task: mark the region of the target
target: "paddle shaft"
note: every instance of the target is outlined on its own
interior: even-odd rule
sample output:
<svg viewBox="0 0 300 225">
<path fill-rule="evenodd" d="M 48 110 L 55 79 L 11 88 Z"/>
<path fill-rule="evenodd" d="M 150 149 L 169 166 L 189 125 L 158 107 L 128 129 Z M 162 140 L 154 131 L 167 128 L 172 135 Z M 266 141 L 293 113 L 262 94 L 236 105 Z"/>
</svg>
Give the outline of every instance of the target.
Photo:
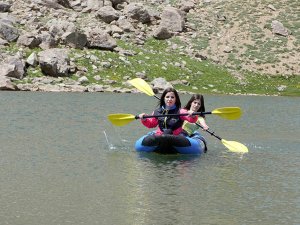
<svg viewBox="0 0 300 225">
<path fill-rule="evenodd" d="M 178 116 L 184 116 L 191 115 L 187 113 L 183 113 L 181 114 L 170 114 L 154 115 L 145 115 L 143 116 L 144 120 L 146 118 L 156 118 L 163 117 Z M 211 112 L 196 112 L 192 113 L 192 115 L 198 115 L 211 114 Z M 135 119 L 139 119 L 139 116 L 137 115 L 136 114 Z"/>
<path fill-rule="evenodd" d="M 205 131 L 215 137 L 220 140 L 222 140 L 222 138 L 214 134 L 215 133 L 208 130 L 205 130 Z M 203 129 L 203 128 L 200 124 L 196 123 L 196 125 Z"/>
</svg>

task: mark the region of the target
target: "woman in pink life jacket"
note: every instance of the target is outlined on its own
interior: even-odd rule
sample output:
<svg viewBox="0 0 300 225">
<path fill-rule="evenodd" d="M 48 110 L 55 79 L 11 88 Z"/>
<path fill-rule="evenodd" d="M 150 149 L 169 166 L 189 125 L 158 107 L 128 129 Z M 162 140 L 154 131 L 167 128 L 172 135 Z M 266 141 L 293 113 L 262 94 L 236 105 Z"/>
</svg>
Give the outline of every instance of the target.
<svg viewBox="0 0 300 225">
<path fill-rule="evenodd" d="M 143 118 L 143 116 L 147 114 L 143 113 L 139 114 L 139 118 L 141 119 L 141 123 L 145 126 L 149 128 L 153 128 L 158 127 L 154 134 L 157 135 L 168 134 L 179 135 L 182 131 L 182 126 L 184 121 L 187 121 L 191 123 L 195 123 L 198 119 L 198 116 L 192 115 L 193 111 L 184 109 L 181 108 L 181 102 L 177 91 L 173 88 L 166 88 L 162 94 L 159 103 L 159 107 L 151 114 L 154 115 L 180 114 L 188 113 L 190 115 L 184 116 L 173 116 L 163 117 Z"/>
</svg>

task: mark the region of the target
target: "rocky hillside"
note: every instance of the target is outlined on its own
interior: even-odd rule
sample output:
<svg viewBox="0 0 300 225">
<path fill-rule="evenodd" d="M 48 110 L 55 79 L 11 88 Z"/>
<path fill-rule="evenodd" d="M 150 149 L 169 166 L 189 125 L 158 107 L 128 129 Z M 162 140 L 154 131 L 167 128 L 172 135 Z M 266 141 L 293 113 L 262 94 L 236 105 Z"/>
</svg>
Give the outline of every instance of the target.
<svg viewBox="0 0 300 225">
<path fill-rule="evenodd" d="M 137 49 L 145 49 L 145 43 L 150 39 L 154 39 L 163 43 L 168 43 L 165 52 L 177 50 L 179 55 L 183 55 L 200 62 L 206 60 L 227 69 L 238 80 L 243 80 L 245 73 L 253 72 L 265 76 L 279 75 L 287 77 L 300 75 L 300 6 L 298 1 L 288 0 L 277 1 L 269 0 L 250 0 L 246 1 L 236 0 L 146 0 L 140 1 L 126 0 L 0 0 L 0 60 L 1 64 L 0 73 L 0 90 L 28 90 L 57 91 L 102 91 L 109 87 L 100 86 L 98 80 L 110 86 L 119 80 L 104 75 L 103 70 L 111 68 L 114 61 L 113 57 L 104 57 L 110 52 L 118 54 L 118 59 L 127 64 L 127 58 L 142 53 Z M 78 58 L 86 58 L 90 61 L 90 65 L 83 65 L 79 62 Z M 147 74 L 144 70 L 133 75 L 147 78 Z M 173 66 L 185 68 L 185 60 Z M 187 80 L 179 79 L 182 85 L 189 82 L 187 75 Z M 126 75 L 122 74 L 122 79 L 126 79 Z M 64 85 L 53 86 L 62 82 Z"/>
</svg>

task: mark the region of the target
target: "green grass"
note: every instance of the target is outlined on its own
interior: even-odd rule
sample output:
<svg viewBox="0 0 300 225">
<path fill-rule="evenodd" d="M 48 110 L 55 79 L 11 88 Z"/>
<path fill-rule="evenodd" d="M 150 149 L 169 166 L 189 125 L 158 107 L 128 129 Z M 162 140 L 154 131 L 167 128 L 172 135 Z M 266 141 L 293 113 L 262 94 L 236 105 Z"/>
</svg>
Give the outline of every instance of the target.
<svg viewBox="0 0 300 225">
<path fill-rule="evenodd" d="M 247 85 L 242 89 L 242 94 L 251 93 L 271 95 L 275 95 L 296 96 L 300 96 L 300 76 L 262 76 L 258 74 L 247 73 L 246 77 L 247 81 Z M 277 89 L 281 86 L 286 86 L 286 89 L 284 91 L 280 91 Z"/>
<path fill-rule="evenodd" d="M 167 81 L 182 80 L 187 80 L 190 85 L 175 85 L 176 88 L 183 91 L 190 91 L 202 93 L 229 94 L 256 94 L 279 95 L 300 96 L 300 91 L 299 87 L 300 81 L 300 76 L 291 76 L 287 78 L 279 76 L 263 76 L 259 74 L 246 73 L 245 81 L 241 82 L 227 71 L 225 67 L 220 66 L 208 61 L 199 61 L 184 55 L 179 54 L 180 50 L 178 49 L 166 51 L 168 48 L 168 43 L 165 41 L 160 41 L 153 39 L 148 39 L 142 49 L 131 44 L 119 41 L 118 45 L 124 49 L 135 51 L 137 54 L 133 56 L 121 56 L 116 53 L 107 51 L 89 50 L 88 53 L 97 56 L 103 62 L 110 61 L 111 65 L 109 68 L 102 68 L 100 72 L 94 73 L 89 60 L 84 57 L 76 58 L 75 64 L 86 67 L 88 71 L 86 75 L 90 81 L 95 81 L 92 76 L 99 75 L 104 79 L 98 83 L 105 83 L 103 80 L 107 79 L 118 81 L 114 86 L 121 86 L 125 75 L 135 79 L 137 72 L 144 72 L 150 81 L 158 77 L 164 77 Z M 76 54 L 81 54 L 82 50 L 72 50 L 72 55 Z M 282 91 L 278 91 L 278 87 L 283 86 L 287 87 Z M 236 60 L 237 64 L 242 62 L 232 56 L 232 60 Z M 186 65 L 183 67 L 179 67 L 175 65 L 176 62 L 182 65 Z M 178 43 L 177 38 L 173 41 Z M 101 67 L 100 63 L 95 65 Z M 270 62 L 275 59 L 269 59 Z"/>
</svg>

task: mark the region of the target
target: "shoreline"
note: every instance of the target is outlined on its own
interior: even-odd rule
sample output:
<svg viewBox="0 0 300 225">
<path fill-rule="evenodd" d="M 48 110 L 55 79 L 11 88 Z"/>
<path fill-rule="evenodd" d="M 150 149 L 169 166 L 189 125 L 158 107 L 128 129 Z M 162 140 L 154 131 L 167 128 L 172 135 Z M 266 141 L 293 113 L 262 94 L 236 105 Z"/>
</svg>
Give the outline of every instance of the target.
<svg viewBox="0 0 300 225">
<path fill-rule="evenodd" d="M 80 85 L 70 85 L 61 83 L 63 84 L 58 85 L 44 84 L 45 85 L 29 84 L 19 84 L 15 86 L 15 89 L 0 90 L 0 92 L 34 92 L 55 93 L 104 93 L 127 94 L 144 94 L 144 93 L 134 88 L 114 87 L 107 85 L 86 85 L 88 86 Z M 255 96 L 278 97 L 300 97 L 298 96 L 291 96 L 271 95 L 263 94 L 249 93 L 245 94 L 241 93 L 201 93 L 205 95 L 228 96 Z M 186 95 L 190 95 L 199 92 L 192 92 L 176 89 L 180 94 Z M 154 93 L 157 94 L 161 94 L 163 90 Z"/>
</svg>

